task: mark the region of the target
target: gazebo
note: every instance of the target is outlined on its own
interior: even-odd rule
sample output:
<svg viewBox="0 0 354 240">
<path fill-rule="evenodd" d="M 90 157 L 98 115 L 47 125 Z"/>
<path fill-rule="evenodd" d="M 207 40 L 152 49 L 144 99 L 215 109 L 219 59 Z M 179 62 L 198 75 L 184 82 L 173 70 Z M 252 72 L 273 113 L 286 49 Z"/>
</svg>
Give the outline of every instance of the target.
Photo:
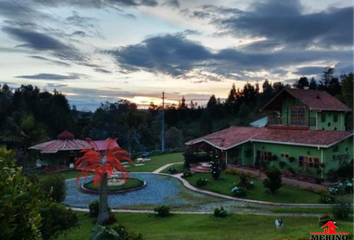
<svg viewBox="0 0 354 240">
<path fill-rule="evenodd" d="M 65 131 L 58 135 L 57 140 L 54 140 L 35 145 L 28 149 L 36 150 L 40 152 L 40 156 L 37 161 L 37 165 L 40 166 L 46 167 L 65 168 L 73 165 L 74 161 L 78 156 L 80 151 L 85 148 L 93 148 L 87 141 L 75 139 L 74 135 L 67 131 Z"/>
</svg>

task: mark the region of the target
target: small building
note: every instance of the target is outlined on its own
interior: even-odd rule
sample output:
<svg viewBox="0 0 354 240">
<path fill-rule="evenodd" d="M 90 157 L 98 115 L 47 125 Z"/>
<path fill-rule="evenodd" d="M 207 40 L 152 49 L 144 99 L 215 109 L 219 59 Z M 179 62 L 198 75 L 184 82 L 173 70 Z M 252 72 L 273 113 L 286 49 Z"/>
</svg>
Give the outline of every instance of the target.
<svg viewBox="0 0 354 240">
<path fill-rule="evenodd" d="M 316 176 L 320 173 L 322 177 L 331 169 L 337 169 L 342 163 L 351 161 L 353 157 L 353 132 L 345 130 L 345 113 L 352 110 L 325 91 L 294 89 L 284 89 L 260 110 L 268 112 L 268 122 L 266 127 L 240 127 L 234 126 L 187 142 L 186 145 L 191 147 L 194 151 L 198 152 L 201 146 L 207 145 L 220 153 L 222 163 L 239 166 L 258 167 L 262 164 L 271 165 L 281 169 L 292 169 L 297 172 L 301 172 Z"/>
<path fill-rule="evenodd" d="M 85 148 L 93 148 L 88 142 L 83 140 L 75 139 L 74 135 L 67 131 L 65 131 L 58 135 L 57 140 L 54 140 L 38 144 L 31 147 L 28 149 L 36 150 L 40 152 L 39 158 L 37 161 L 38 166 L 52 167 L 56 168 L 61 167 L 65 168 L 66 167 L 73 166 L 74 161 L 79 155 L 81 150 Z"/>
</svg>

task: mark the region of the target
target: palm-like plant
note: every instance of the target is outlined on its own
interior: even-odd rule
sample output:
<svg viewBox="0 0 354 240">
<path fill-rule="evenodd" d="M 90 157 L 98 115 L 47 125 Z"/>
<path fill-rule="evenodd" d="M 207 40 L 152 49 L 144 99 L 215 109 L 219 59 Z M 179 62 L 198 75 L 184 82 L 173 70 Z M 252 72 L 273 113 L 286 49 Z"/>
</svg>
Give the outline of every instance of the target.
<svg viewBox="0 0 354 240">
<path fill-rule="evenodd" d="M 87 177 L 90 172 L 94 171 L 94 185 L 97 186 L 99 185 L 99 214 L 97 219 L 97 223 L 101 225 L 109 216 L 108 211 L 107 190 L 107 186 L 108 176 L 112 175 L 114 171 L 117 171 L 124 180 L 125 181 L 130 176 L 128 172 L 121 162 L 122 161 L 128 161 L 132 163 L 134 162 L 128 157 L 127 158 L 128 152 L 118 146 L 114 146 L 117 139 L 113 139 L 107 138 L 107 148 L 101 151 L 92 139 L 86 139 L 92 145 L 93 149 L 83 149 L 81 152 L 85 154 L 74 163 L 78 169 L 82 169 L 81 173 L 77 177 L 77 183 L 83 175 Z"/>
</svg>

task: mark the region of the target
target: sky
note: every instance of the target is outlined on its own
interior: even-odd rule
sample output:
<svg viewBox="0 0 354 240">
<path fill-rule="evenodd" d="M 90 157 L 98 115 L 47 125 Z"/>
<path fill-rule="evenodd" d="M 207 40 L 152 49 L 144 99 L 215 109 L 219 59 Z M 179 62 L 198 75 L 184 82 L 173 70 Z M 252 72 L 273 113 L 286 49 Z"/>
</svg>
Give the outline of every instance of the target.
<svg viewBox="0 0 354 240">
<path fill-rule="evenodd" d="M 184 96 L 187 102 L 192 100 L 200 105 L 205 104 L 212 94 L 222 99 L 226 98 L 233 83 L 241 89 L 245 83 L 261 83 L 266 79 L 272 82 L 279 81 L 290 84 L 303 75 L 319 79 L 324 67 L 334 67 L 337 74 L 353 72 L 353 0 L 347 0 L 210 0 L 0 0 L 0 84 L 6 83 L 12 88 L 17 88 L 24 84 L 30 84 L 51 92 L 55 89 L 63 93 L 78 110 L 95 110 L 103 102 L 115 102 L 123 98 L 136 103 L 143 108 L 153 102 L 157 105 L 161 104 L 161 95 L 164 91 L 167 104 L 177 103 Z"/>
</svg>

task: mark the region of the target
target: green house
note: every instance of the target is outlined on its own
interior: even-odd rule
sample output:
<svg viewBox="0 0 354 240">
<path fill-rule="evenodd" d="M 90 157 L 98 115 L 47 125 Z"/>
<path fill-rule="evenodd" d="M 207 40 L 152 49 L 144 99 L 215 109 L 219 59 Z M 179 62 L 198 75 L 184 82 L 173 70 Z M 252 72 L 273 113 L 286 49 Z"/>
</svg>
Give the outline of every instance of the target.
<svg viewBox="0 0 354 240">
<path fill-rule="evenodd" d="M 190 141 L 185 144 L 189 146 L 197 153 L 207 146 L 218 150 L 224 165 L 230 165 L 256 167 L 264 165 L 271 165 L 284 170 L 292 170 L 296 172 L 314 176 L 322 175 L 322 177 L 332 169 L 336 169 L 344 163 L 353 160 L 353 132 L 345 130 L 345 113 L 352 110 L 325 91 L 296 89 L 284 89 L 260 110 L 269 112 L 267 126 L 262 128 L 250 127 L 240 127 L 234 126 Z"/>
</svg>

